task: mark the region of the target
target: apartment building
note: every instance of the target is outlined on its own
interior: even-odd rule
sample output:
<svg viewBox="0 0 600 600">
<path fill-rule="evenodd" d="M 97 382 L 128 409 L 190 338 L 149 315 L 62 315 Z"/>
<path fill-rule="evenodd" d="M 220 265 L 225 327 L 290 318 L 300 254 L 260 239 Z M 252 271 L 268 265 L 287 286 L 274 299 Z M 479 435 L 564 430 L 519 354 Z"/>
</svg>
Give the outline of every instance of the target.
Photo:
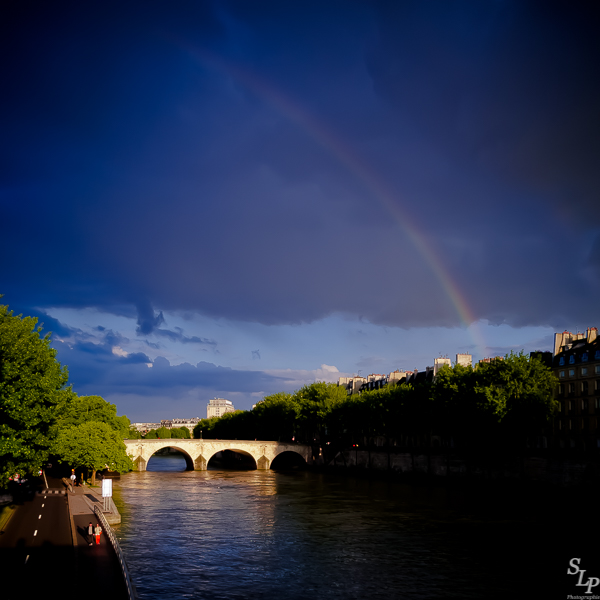
<svg viewBox="0 0 600 600">
<path fill-rule="evenodd" d="M 222 416 L 228 412 L 234 412 L 235 410 L 234 406 L 231 401 L 225 399 L 219 398 L 215 398 L 210 400 L 207 408 L 207 418 L 218 417 Z"/>
<path fill-rule="evenodd" d="M 600 341 L 595 327 L 589 327 L 585 333 L 573 333 L 566 331 L 555 334 L 553 370 L 559 380 L 557 396 L 560 406 L 559 414 L 554 423 L 554 436 L 558 439 L 560 447 L 587 449 L 600 446 L 599 431 L 598 427 L 600 414 Z"/>
</svg>

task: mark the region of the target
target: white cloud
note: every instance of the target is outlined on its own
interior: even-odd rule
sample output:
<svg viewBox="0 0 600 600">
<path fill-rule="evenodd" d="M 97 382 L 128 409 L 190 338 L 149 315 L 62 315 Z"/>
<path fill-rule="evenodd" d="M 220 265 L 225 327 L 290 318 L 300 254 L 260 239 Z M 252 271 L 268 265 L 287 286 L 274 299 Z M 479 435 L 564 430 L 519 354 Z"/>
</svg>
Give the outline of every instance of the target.
<svg viewBox="0 0 600 600">
<path fill-rule="evenodd" d="M 292 386 L 296 389 L 316 381 L 324 381 L 330 383 L 337 383 L 339 377 L 349 375 L 340 372 L 338 368 L 330 365 L 322 364 L 320 368 L 311 370 L 277 369 L 263 371 L 267 374 L 276 377 L 286 378 L 288 386 Z"/>
</svg>

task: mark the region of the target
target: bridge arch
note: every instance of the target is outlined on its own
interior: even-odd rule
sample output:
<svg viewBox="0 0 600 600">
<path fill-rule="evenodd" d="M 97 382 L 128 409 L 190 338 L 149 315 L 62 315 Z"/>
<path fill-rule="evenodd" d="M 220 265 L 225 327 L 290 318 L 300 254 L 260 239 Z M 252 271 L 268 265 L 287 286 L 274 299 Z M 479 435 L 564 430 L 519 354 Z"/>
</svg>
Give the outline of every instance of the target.
<svg viewBox="0 0 600 600">
<path fill-rule="evenodd" d="M 307 461 L 305 456 L 301 453 L 292 449 L 283 449 L 276 454 L 271 461 L 270 469 L 290 469 L 302 467 L 303 468 L 307 466 Z"/>
<path fill-rule="evenodd" d="M 216 458 L 219 453 L 223 454 L 223 460 L 231 459 L 231 453 L 244 458 L 245 459 L 238 459 L 240 463 L 240 468 L 256 469 L 260 469 L 256 456 L 250 451 L 237 448 L 236 444 L 232 444 L 231 447 L 216 448 L 209 457 L 207 455 L 207 468 L 212 458 Z"/>
<path fill-rule="evenodd" d="M 160 450 L 169 449 L 173 449 L 184 458 L 186 466 L 186 471 L 195 470 L 195 464 L 194 460 L 186 450 L 175 445 L 166 443 L 159 448 L 155 449 L 152 454 L 148 457 L 146 467 L 147 468 L 148 464 L 152 457 L 156 455 Z"/>
</svg>

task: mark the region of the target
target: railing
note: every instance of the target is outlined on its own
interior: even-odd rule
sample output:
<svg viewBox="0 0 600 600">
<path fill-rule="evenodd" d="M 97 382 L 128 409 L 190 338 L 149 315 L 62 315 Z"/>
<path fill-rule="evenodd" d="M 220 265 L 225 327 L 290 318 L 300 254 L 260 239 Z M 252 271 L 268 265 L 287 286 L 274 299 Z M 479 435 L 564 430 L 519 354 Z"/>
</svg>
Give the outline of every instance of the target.
<svg viewBox="0 0 600 600">
<path fill-rule="evenodd" d="M 137 600 L 137 594 L 131 580 L 123 553 L 116 537 L 112 529 L 104 516 L 101 509 L 96 504 L 94 507 L 94 512 L 101 524 L 103 530 L 110 540 L 119 561 L 125 582 L 129 599 L 132 600 Z"/>
</svg>

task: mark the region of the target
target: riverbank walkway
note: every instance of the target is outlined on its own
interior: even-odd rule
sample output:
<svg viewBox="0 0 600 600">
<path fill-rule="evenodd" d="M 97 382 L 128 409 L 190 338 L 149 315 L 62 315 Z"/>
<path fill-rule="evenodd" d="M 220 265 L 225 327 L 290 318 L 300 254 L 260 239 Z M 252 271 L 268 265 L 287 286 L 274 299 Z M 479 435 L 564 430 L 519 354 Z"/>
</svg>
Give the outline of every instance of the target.
<svg viewBox="0 0 600 600">
<path fill-rule="evenodd" d="M 36 493 L 34 497 L 19 504 L 0 534 L 0 559 L 5 575 L 0 585 L 0 596 L 5 600 L 13 600 L 45 596 L 51 589 L 61 588 L 61 595 L 84 593 L 87 599 L 105 599 L 125 600 L 129 598 L 118 558 L 107 535 L 103 533 L 98 546 L 94 539 L 90 547 L 87 532 L 90 521 L 95 528 L 98 520 L 94 512 L 94 505 L 102 506 L 102 499 L 98 490 L 88 486 L 76 487 L 73 492 L 66 491 L 60 480 L 51 480 L 48 488 Z"/>
</svg>

